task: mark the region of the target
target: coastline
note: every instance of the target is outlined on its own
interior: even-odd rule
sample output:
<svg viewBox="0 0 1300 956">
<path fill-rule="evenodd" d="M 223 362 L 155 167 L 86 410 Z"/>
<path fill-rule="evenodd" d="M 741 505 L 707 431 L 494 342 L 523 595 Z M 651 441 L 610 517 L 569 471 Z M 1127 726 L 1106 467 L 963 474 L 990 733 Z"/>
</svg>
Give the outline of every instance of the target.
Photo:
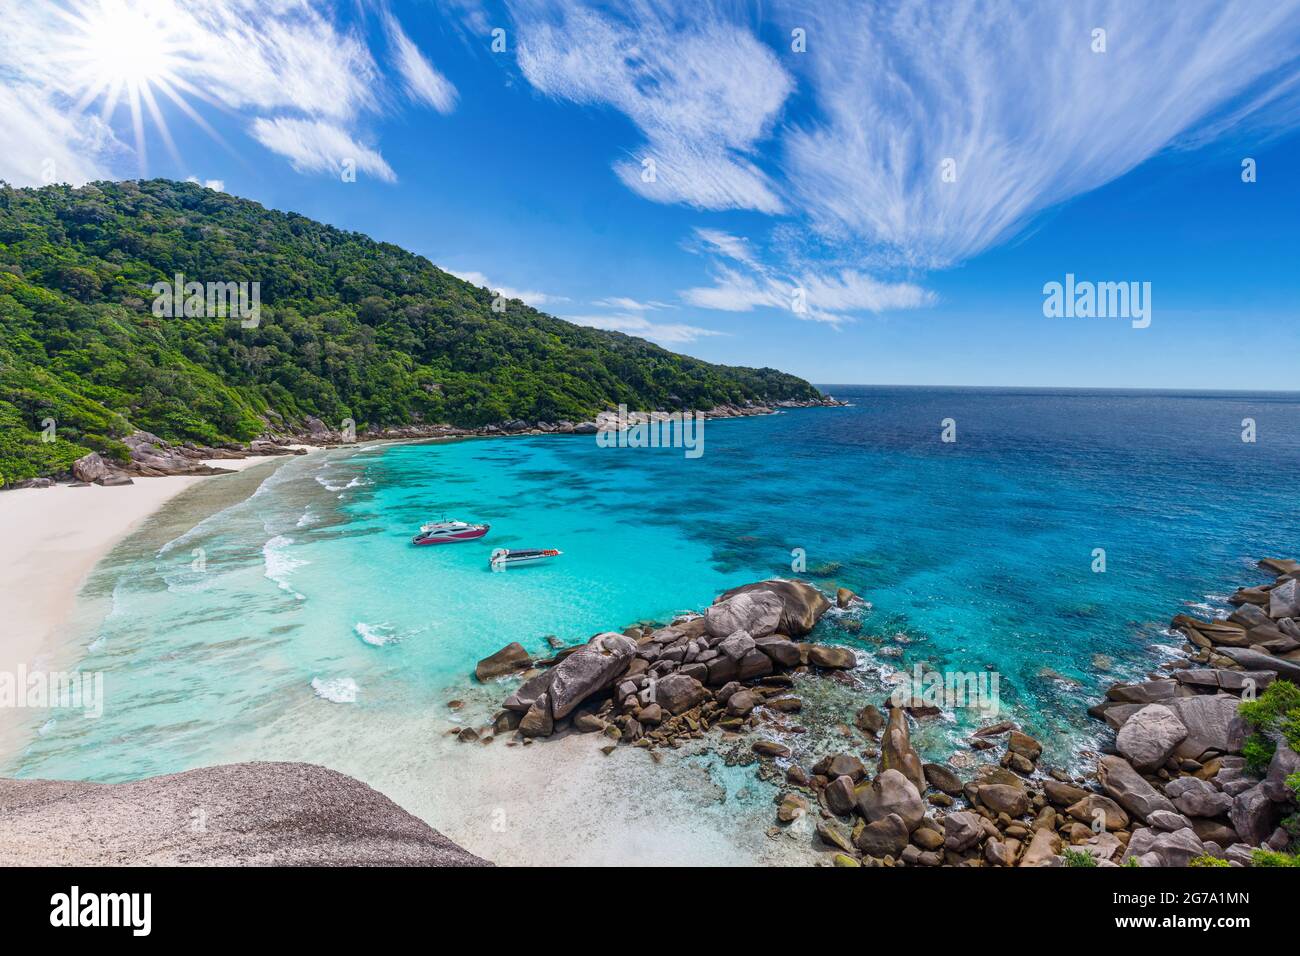
<svg viewBox="0 0 1300 956">
<path fill-rule="evenodd" d="M 374 445 L 438 443 L 468 439 L 560 435 L 585 437 L 596 432 L 595 422 L 550 424 L 511 422 L 466 429 L 446 425 L 408 426 L 365 432 L 351 439 L 309 416 L 305 430 L 257 440 L 244 447 L 202 449 L 218 457 L 197 458 L 193 449 L 177 447 L 143 431 L 132 434 L 132 459 L 124 469 L 89 455 L 99 479 L 75 483 L 41 478 L 37 484 L 7 488 L 0 493 L 0 528 L 4 529 L 6 547 L 0 555 L 0 605 L 8 610 L 0 638 L 0 673 L 33 672 L 57 666 L 80 592 L 95 568 L 117 546 L 180 495 L 207 479 L 238 473 L 269 463 L 341 447 L 357 448 Z M 719 406 L 698 413 L 709 419 L 757 417 L 797 408 L 835 407 L 844 404 L 827 395 L 820 400 Z M 20 711 L 0 707 L 0 758 L 13 752 L 19 741 Z M 86 477 L 75 470 L 64 478 Z"/>
<path fill-rule="evenodd" d="M 369 783 L 423 820 L 494 862 L 534 862 L 538 846 L 552 862 L 613 864 L 631 840 L 645 862 L 667 866 L 685 855 L 698 866 L 725 861 L 735 865 L 796 863 L 801 854 L 792 840 L 773 841 L 756 826 L 764 807 L 750 807 L 754 825 L 739 828 L 746 838 L 733 844 L 727 825 L 738 811 L 726 801 L 726 794 L 702 767 L 686 763 L 663 768 L 693 809 L 684 818 L 662 819 L 650 807 L 629 816 L 628 805 L 645 772 L 638 753 L 593 762 L 591 738 L 578 738 L 526 755 L 465 748 L 443 737 L 443 713 L 430 713 L 437 757 L 451 766 L 473 767 L 473 799 L 463 800 L 464 777 L 433 764 L 420 786 L 411 789 L 403 779 L 374 779 L 362 766 L 270 742 L 253 748 L 253 759 L 301 759 L 314 756 L 315 762 Z M 25 624 L 0 638 L 0 669 L 33 663 L 51 669 L 68 666 L 63 658 L 73 651 L 66 638 L 84 633 L 78 609 L 88 579 L 114 548 L 176 511 L 168 506 L 191 488 L 202 487 L 205 503 L 212 485 L 201 484 L 202 475 L 181 475 L 150 479 L 134 476 L 134 483 L 104 491 L 100 485 L 15 489 L 0 498 L 0 522 L 22 527 L 5 552 L 5 597 L 34 594 L 24 579 L 40 577 L 42 594 L 24 604 Z M 530 428 L 526 433 L 498 430 L 466 435 L 362 435 L 359 442 L 335 443 L 332 435 L 314 436 L 320 444 L 302 444 L 314 454 L 342 447 L 452 443 L 473 437 L 524 437 L 547 433 Z M 566 840 L 546 839 L 575 828 L 572 808 L 595 793 L 604 795 L 605 811 L 588 813 L 582 826 L 588 838 L 571 847 Z M 266 465 L 263 479 L 294 455 L 207 460 L 201 463 L 240 472 Z M 29 728 L 15 711 L 0 719 L 0 755 L 13 755 Z M 566 796 L 540 811 L 531 797 L 540 789 L 558 790 Z M 717 817 L 706 841 L 693 821 L 699 813 Z M 775 413 L 766 408 L 715 417 L 742 417 Z M 504 830 L 491 826 L 499 811 L 511 822 Z M 524 781 L 527 798 L 505 800 Z M 430 801 L 428 779 L 443 781 Z"/>
<path fill-rule="evenodd" d="M 755 636 L 737 666 L 749 659 L 748 677 L 729 687 L 723 642 L 746 644 L 727 623 L 708 634 L 708 614 L 731 594 L 672 606 L 701 608 L 706 614 L 676 610 L 653 617 L 670 623 L 664 628 L 623 609 L 581 634 L 612 625 L 624 631 L 601 633 L 619 645 L 631 639 L 645 671 L 669 660 L 693 693 L 699 693 L 688 677 L 706 686 L 710 698 L 677 714 L 649 718 L 645 701 L 634 703 L 622 685 L 635 678 L 626 673 L 564 716 L 544 714 L 531 700 L 525 713 L 500 699 L 519 677 L 436 686 L 432 697 L 424 686 L 413 711 L 390 707 L 381 696 L 363 695 L 360 706 L 334 710 L 346 702 L 305 693 L 301 667 L 286 675 L 287 706 L 276 705 L 277 716 L 228 752 L 180 753 L 153 772 L 165 773 L 247 759 L 305 761 L 345 773 L 368 784 L 472 851 L 501 863 L 615 863 L 631 848 L 646 863 L 694 862 L 787 863 L 814 862 L 844 865 L 1081 865 L 1062 861 L 1096 855 L 1098 865 L 1122 865 L 1125 858 L 1165 854 L 1169 847 L 1158 825 L 1183 821 L 1127 809 L 1128 789 L 1113 796 L 1114 782 L 1090 767 L 1099 757 L 1118 767 L 1114 726 L 1153 681 L 1163 690 L 1176 682 L 1177 711 L 1190 707 L 1189 728 L 1203 705 L 1228 715 L 1230 700 L 1200 687 L 1224 688 L 1225 675 L 1240 673 L 1232 661 L 1236 639 L 1219 656 L 1201 655 L 1218 671 L 1212 675 L 1174 661 L 1150 662 L 1140 672 L 1093 663 L 1113 681 L 1107 713 L 1088 725 L 1098 730 L 1084 765 L 1066 761 L 1051 748 L 1057 728 L 1026 723 L 971 724 L 968 738 L 939 753 L 926 738 L 948 724 L 945 707 L 915 697 L 900 708 L 885 700 L 893 683 L 858 652 L 836 660 L 837 634 L 856 635 L 859 629 L 841 613 L 856 599 L 821 580 L 817 585 L 825 601 L 837 605 L 828 629 L 808 644 L 790 640 L 804 630 L 783 622 L 775 633 Z M 158 511 L 106 559 L 105 567 L 120 567 L 128 554 L 148 556 L 196 517 L 242 499 L 266 476 L 253 473 L 194 494 Z M 922 771 L 911 784 L 917 799 L 892 775 L 884 782 L 903 787 L 909 809 L 921 802 L 928 822 L 895 853 L 901 833 L 855 832 L 878 821 L 876 804 L 867 799 L 868 769 L 879 761 L 883 770 Z M 1199 854 L 1247 865 L 1250 851 L 1273 836 L 1248 823 L 1190 813 L 1190 823 L 1168 831 Z M 1160 767 L 1147 784 L 1157 790 L 1195 788 L 1202 772 L 1223 794 L 1240 783 L 1231 773 L 1240 755 L 1229 752 L 1217 759 L 1191 748 L 1175 763 Z M 312 476 L 310 464 L 302 478 L 310 495 L 289 495 L 287 508 L 262 507 L 277 518 L 268 526 L 260 514 L 251 533 L 273 535 L 289 526 L 320 485 L 332 496 L 343 484 L 328 476 Z M 547 660 L 505 647 L 498 654 L 547 672 L 582 662 L 581 646 L 552 636 Z M 1123 807 L 1128 816 L 1099 841 L 1087 829 L 1083 800 Z M 76 597 L 77 634 L 85 636 L 95 596 L 108 594 L 94 573 Z M 675 798 L 643 814 L 637 798 L 649 775 Z M 35 760 L 27 770 L 49 779 L 80 778 L 76 764 L 56 759 L 41 767 Z M 367 446 L 441 444 L 436 436 L 366 440 Z M 1294 645 L 1271 631 L 1254 636 L 1270 650 L 1288 653 Z M 1265 602 L 1268 584 L 1243 589 L 1235 596 L 1253 606 Z M 335 634 L 329 620 L 300 620 L 302 634 Z M 154 647 L 140 640 L 121 648 L 135 659 L 151 660 Z M 948 818 L 964 829 L 952 848 L 927 846 L 947 837 Z M 414 762 L 405 746 L 412 739 L 433 741 Z M 357 662 L 344 654 L 335 673 L 352 675 Z M 1180 604 L 1220 618 L 1229 613 L 1183 600 Z M 88 778 L 116 780 L 119 774 L 111 765 Z M 773 578 L 735 590 L 772 591 Z M 1300 570 L 1290 563 L 1265 562 L 1274 573 Z M 571 843 L 577 829 L 582 835 L 576 846 L 561 845 L 553 838 L 563 833 Z M 750 650 L 759 651 L 781 667 L 768 670 Z M 511 737 L 511 724 L 527 720 L 529 732 Z M 1226 625 L 1219 623 L 1205 640 L 1216 645 Z M 839 565 L 828 566 L 813 577 L 838 576 Z M 66 653 L 79 652 L 81 641 L 64 641 Z M 885 712 L 898 723 L 882 736 Z M 1239 604 L 1215 591 L 1206 600 Z M 342 619 L 343 648 L 348 648 L 348 617 Z M 332 456 L 319 456 L 317 472 L 329 467 Z M 312 659 L 328 669 L 337 659 L 327 656 Z M 1082 716 L 1083 706 L 1075 694 L 1068 705 Z M 348 487 L 387 482 L 377 478 L 348 483 Z M 544 744 L 530 732 L 551 724 L 537 736 L 555 736 Z M 459 435 L 441 440 L 468 449 Z M 33 747 L 49 756 L 57 743 Z M 1269 627 L 1255 612 L 1247 623 Z M 660 673 L 660 689 L 677 674 Z M 720 675 L 707 675 L 717 662 L 724 665 Z M 1028 802 L 1028 813 L 1018 811 L 1021 797 Z M 441 707 L 433 703 L 445 691 L 448 698 Z M 364 691 L 381 686 L 361 680 Z M 1095 701 L 1104 687 L 1084 696 Z M 128 729 L 118 739 L 137 739 Z M 703 623 L 706 634 L 690 636 Z M 749 630 L 767 630 L 748 620 Z M 1187 671 L 1170 681 L 1170 671 Z M 307 560 L 319 568 L 329 561 Z M 1124 783 L 1138 786 L 1131 773 Z"/>
<path fill-rule="evenodd" d="M 525 761 L 559 744 L 570 760 L 584 737 L 586 750 L 612 756 L 641 749 L 663 771 L 680 772 L 681 762 L 663 760 L 683 748 L 751 768 L 776 791 L 775 815 L 728 820 L 730 826 L 766 826 L 767 837 L 789 836 L 819 864 L 843 867 L 1069 867 L 1294 866 L 1300 762 L 1295 683 L 1300 681 L 1300 561 L 1263 557 L 1256 565 L 1272 582 L 1244 585 L 1226 599 L 1233 613 L 1206 619 L 1178 613 L 1170 627 L 1186 638 L 1182 659 L 1165 662 L 1139 683 L 1114 683 L 1088 712 L 1113 732 L 1092 755 L 1095 767 L 1064 768 L 1051 761 L 1042 742 L 1023 730 L 1014 713 L 994 711 L 941 762 L 927 763 L 912 741 L 924 722 L 957 708 L 980 705 L 940 680 L 905 684 L 858 710 L 849 727 L 844 709 L 820 714 L 817 686 L 848 681 L 863 661 L 849 649 L 809 638 L 832 601 L 808 582 L 774 578 L 725 591 L 702 613 L 600 634 L 537 661 L 514 643 L 480 661 L 475 676 L 484 687 L 507 675 L 509 693 L 489 719 L 453 726 L 447 733 L 473 750 L 502 738 Z M 862 600 L 842 587 L 834 598 L 840 609 Z M 827 735 L 826 718 L 846 721 Z"/>
<path fill-rule="evenodd" d="M 82 587 L 94 568 L 112 549 L 183 492 L 223 474 L 140 478 L 132 484 L 116 486 L 58 484 L 47 488 L 19 488 L 0 493 L 0 527 L 4 527 L 5 547 L 0 554 L 0 604 L 6 608 L 6 618 L 0 636 L 0 672 L 42 668 L 56 654 Z M 203 464 L 234 474 L 274 462 L 283 463 L 290 456 L 250 456 L 245 458 L 208 460 Z M 0 708 L 0 741 L 4 741 L 17 712 Z M 8 748 L 0 743 L 0 754 Z"/>
<path fill-rule="evenodd" d="M 207 478 L 236 473 L 270 462 L 287 460 L 285 453 L 259 454 L 250 447 L 244 457 L 222 457 L 186 462 L 197 471 L 211 468 L 218 472 L 143 476 L 129 472 L 134 483 L 110 484 L 91 483 L 9 488 L 0 495 L 0 526 L 5 529 L 6 547 L 0 555 L 0 605 L 10 609 L 0 640 L 0 672 L 12 672 L 19 666 L 39 665 L 70 616 L 79 589 L 97 564 L 119 543 L 178 495 Z M 594 423 L 529 426 L 522 422 L 466 430 L 444 425 L 391 428 L 365 433 L 351 442 L 313 418 L 306 434 L 263 442 L 296 453 L 311 453 L 338 447 L 450 441 L 463 438 L 526 437 L 549 434 L 584 434 L 596 432 Z M 841 404 L 829 396 L 820 402 L 784 402 L 761 406 L 720 406 L 699 413 L 710 419 L 761 416 L 792 408 L 831 407 Z M 6 722 L 0 716 L 0 737 Z"/>
</svg>

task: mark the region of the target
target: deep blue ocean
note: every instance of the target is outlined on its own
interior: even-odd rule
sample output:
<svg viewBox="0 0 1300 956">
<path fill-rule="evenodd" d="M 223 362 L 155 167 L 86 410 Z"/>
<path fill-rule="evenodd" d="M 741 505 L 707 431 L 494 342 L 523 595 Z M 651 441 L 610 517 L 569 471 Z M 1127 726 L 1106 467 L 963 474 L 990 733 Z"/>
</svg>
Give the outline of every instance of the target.
<svg viewBox="0 0 1300 956">
<path fill-rule="evenodd" d="M 456 694 L 474 695 L 469 679 L 475 661 L 514 639 L 542 655 L 548 634 L 570 641 L 705 605 L 724 588 L 770 576 L 803 576 L 828 590 L 847 585 L 872 605 L 824 619 L 815 638 L 854 646 L 884 687 L 892 670 L 915 666 L 998 673 L 1003 705 L 1061 761 L 1076 759 L 1098 730 L 1083 711 L 1111 682 L 1145 673 L 1174 653 L 1167 621 L 1181 610 L 1213 615 L 1238 584 L 1264 580 L 1253 564 L 1261 556 L 1300 556 L 1300 516 L 1295 492 L 1300 450 L 1300 395 L 826 386 L 852 407 L 798 410 L 767 417 L 707 422 L 703 456 L 689 460 L 680 449 L 599 448 L 591 436 L 550 436 L 347 448 L 289 460 L 246 499 L 190 526 L 173 509 L 166 541 L 147 529 L 122 545 L 95 571 L 83 597 L 86 626 L 75 653 L 82 668 L 104 671 L 109 704 L 99 720 L 74 715 L 32 724 L 31 744 L 1 769 L 8 774 L 115 781 L 256 755 L 317 759 L 362 776 L 381 788 L 414 749 L 426 747 L 427 716 Z M 445 515 L 493 524 L 483 541 L 434 549 L 409 546 L 418 525 Z M 557 547 L 565 553 L 553 563 L 492 573 L 486 556 L 501 547 Z M 921 740 L 938 751 L 966 727 L 960 714 Z M 944 419 L 955 420 L 955 442 L 941 441 Z M 1256 442 L 1241 440 L 1247 418 L 1255 420 Z M 1105 571 L 1096 572 L 1095 548 L 1105 551 Z"/>
</svg>

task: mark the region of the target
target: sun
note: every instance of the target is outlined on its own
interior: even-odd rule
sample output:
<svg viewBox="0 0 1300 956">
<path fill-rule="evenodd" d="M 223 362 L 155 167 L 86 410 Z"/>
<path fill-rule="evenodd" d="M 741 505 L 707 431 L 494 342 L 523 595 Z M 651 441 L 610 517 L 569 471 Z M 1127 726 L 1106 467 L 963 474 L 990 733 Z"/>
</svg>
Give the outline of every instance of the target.
<svg viewBox="0 0 1300 956">
<path fill-rule="evenodd" d="M 146 11 L 130 8 L 121 3 L 107 4 L 87 19 L 85 33 L 78 42 L 85 55 L 84 72 L 91 82 L 100 87 L 139 87 L 161 79 L 173 72 L 172 52 L 163 33 Z"/>
<path fill-rule="evenodd" d="M 176 162 L 180 160 L 157 99 L 160 93 L 211 133 L 211 129 L 186 101 L 185 95 L 203 96 L 182 75 L 191 58 L 188 26 L 171 0 L 67 0 L 58 12 L 67 25 L 60 58 L 68 72 L 68 84 L 75 92 L 77 114 L 98 104 L 100 117 L 106 124 L 111 124 L 120 106 L 129 110 L 140 169 L 143 175 L 147 162 L 144 125 L 147 112 Z"/>
</svg>

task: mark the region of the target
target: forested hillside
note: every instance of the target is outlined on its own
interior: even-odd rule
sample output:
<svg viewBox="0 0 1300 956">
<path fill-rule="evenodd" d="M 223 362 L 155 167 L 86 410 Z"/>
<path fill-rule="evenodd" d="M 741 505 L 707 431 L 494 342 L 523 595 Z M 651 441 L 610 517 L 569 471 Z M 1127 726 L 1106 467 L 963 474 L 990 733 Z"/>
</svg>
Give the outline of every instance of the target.
<svg viewBox="0 0 1300 956">
<path fill-rule="evenodd" d="M 58 472 L 90 449 L 121 457 L 121 438 L 137 427 L 170 440 L 216 444 L 294 429 L 310 414 L 336 426 L 349 417 L 362 429 L 423 423 L 477 426 L 516 418 L 531 421 L 583 420 L 620 401 L 635 409 L 707 408 L 721 403 L 816 398 L 819 392 L 805 381 L 771 369 L 732 368 L 705 363 L 626 335 L 574 326 L 511 299 L 503 312 L 492 310 L 493 294 L 442 271 L 426 259 L 394 246 L 192 184 L 157 180 L 23 189 L 0 185 L 0 484 Z M 261 314 L 257 328 L 242 328 L 237 316 L 156 317 L 151 286 L 180 272 L 188 282 L 260 282 Z"/>
</svg>

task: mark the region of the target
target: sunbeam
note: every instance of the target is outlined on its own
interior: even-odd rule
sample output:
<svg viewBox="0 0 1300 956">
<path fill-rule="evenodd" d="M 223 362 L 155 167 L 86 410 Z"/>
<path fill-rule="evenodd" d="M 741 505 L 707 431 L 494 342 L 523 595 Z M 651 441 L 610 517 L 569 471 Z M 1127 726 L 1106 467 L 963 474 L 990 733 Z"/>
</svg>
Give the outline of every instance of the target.
<svg viewBox="0 0 1300 956">
<path fill-rule="evenodd" d="M 176 90 L 189 90 L 189 85 L 179 76 L 187 43 L 180 22 L 172 17 L 170 5 L 129 0 L 79 0 L 59 12 L 70 28 L 64 51 L 60 55 L 78 95 L 76 110 L 79 114 L 98 103 L 100 118 L 109 124 L 122 104 L 129 110 L 138 167 L 142 175 L 146 173 L 148 154 L 145 133 L 145 112 L 151 118 L 171 157 L 179 163 L 179 156 L 153 90 L 158 89 L 175 102 L 181 100 Z"/>
</svg>

